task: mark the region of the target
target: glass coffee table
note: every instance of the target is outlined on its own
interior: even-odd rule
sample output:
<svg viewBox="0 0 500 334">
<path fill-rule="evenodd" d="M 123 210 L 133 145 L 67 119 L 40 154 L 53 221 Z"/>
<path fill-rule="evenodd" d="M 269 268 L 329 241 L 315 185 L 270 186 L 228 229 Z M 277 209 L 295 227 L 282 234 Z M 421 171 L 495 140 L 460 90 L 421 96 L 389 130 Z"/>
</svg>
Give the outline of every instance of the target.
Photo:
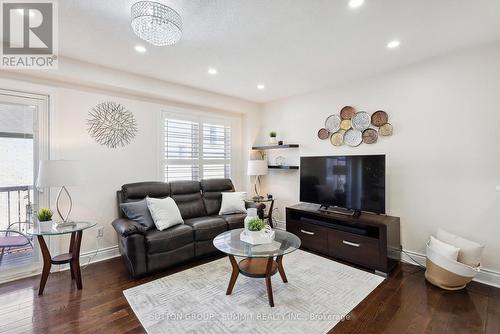
<svg viewBox="0 0 500 334">
<path fill-rule="evenodd" d="M 240 273 L 245 276 L 255 278 L 265 278 L 269 303 L 272 308 L 274 304 L 271 281 L 271 277 L 278 271 L 284 283 L 288 282 L 283 267 L 282 260 L 283 256 L 296 250 L 300 247 L 301 243 L 300 239 L 293 234 L 285 231 L 274 229 L 275 233 L 275 238 L 273 242 L 268 244 L 252 245 L 240 240 L 240 234 L 244 229 L 240 229 L 230 230 L 218 235 L 213 242 L 214 246 L 219 250 L 227 254 L 232 266 L 232 272 L 226 295 L 230 295 L 236 282 L 237 278 Z M 234 256 L 241 257 L 245 257 L 238 263 Z"/>
<path fill-rule="evenodd" d="M 39 225 L 37 224 L 26 232 L 31 235 L 37 236 L 43 258 L 44 264 L 39 286 L 38 295 L 42 295 L 52 264 L 59 265 L 69 263 L 70 267 L 71 278 L 76 281 L 77 289 L 82 290 L 82 283 L 79 260 L 80 254 L 80 249 L 83 231 L 96 225 L 94 222 L 75 222 L 75 225 L 48 229 L 41 229 Z M 62 254 L 52 257 L 46 244 L 43 236 L 49 236 L 62 235 L 64 234 L 71 234 L 69 249 L 68 253 Z"/>
</svg>

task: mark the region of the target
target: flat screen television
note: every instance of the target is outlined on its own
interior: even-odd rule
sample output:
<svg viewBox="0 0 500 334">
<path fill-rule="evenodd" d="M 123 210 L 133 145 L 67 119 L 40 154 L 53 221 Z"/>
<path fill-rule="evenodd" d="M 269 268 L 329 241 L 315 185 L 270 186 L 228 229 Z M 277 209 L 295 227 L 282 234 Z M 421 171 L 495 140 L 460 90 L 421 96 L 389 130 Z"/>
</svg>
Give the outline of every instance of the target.
<svg viewBox="0 0 500 334">
<path fill-rule="evenodd" d="M 338 207 L 356 211 L 367 211 L 385 215 L 385 155 L 361 155 L 359 156 L 333 156 L 301 157 L 300 170 L 300 201 L 328 206 Z"/>
</svg>

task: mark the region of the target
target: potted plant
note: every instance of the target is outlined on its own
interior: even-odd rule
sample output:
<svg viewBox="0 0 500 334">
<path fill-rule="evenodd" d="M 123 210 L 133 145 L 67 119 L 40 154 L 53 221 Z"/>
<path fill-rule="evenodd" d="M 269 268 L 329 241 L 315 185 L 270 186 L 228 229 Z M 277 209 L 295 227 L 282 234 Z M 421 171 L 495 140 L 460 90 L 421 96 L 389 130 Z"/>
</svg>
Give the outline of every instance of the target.
<svg viewBox="0 0 500 334">
<path fill-rule="evenodd" d="M 273 145 L 276 145 L 277 143 L 277 132 L 275 131 L 271 131 L 269 134 L 269 143 Z"/>
<path fill-rule="evenodd" d="M 249 235 L 253 235 L 260 234 L 260 231 L 264 229 L 265 228 L 265 224 L 263 220 L 257 217 L 255 217 L 248 222 L 248 231 L 250 232 Z"/>
<path fill-rule="evenodd" d="M 271 243 L 274 239 L 274 231 L 261 219 L 257 217 L 253 217 L 248 223 L 248 229 L 244 230 L 240 235 L 240 240 L 248 243 L 253 245 Z"/>
<path fill-rule="evenodd" d="M 53 213 L 51 209 L 47 208 L 40 208 L 36 216 L 39 222 L 39 226 L 41 231 L 47 231 L 52 229 L 52 219 Z"/>
</svg>

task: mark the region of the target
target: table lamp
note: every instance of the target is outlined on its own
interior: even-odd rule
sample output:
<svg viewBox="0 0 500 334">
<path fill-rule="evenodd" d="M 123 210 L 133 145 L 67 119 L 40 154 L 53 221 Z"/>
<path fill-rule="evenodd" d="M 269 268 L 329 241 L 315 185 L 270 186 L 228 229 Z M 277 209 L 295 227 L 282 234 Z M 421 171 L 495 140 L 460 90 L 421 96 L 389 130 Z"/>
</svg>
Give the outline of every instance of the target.
<svg viewBox="0 0 500 334">
<path fill-rule="evenodd" d="M 70 160 L 40 160 L 36 189 L 55 187 L 60 187 L 55 203 L 57 211 L 64 223 L 70 222 L 69 218 L 72 208 L 72 199 L 66 187 L 67 186 L 80 184 L 78 169 L 78 162 Z M 62 214 L 60 200 L 63 191 L 66 193 L 69 200 L 69 206 L 65 215 Z"/>
<path fill-rule="evenodd" d="M 261 185 L 260 176 L 269 174 L 268 173 L 268 168 L 267 161 L 265 160 L 249 160 L 248 163 L 248 167 L 247 174 L 250 176 L 255 176 L 255 182 L 254 186 L 256 197 L 255 195 L 254 199 L 261 199 L 264 197 L 260 195 L 261 187 Z"/>
</svg>

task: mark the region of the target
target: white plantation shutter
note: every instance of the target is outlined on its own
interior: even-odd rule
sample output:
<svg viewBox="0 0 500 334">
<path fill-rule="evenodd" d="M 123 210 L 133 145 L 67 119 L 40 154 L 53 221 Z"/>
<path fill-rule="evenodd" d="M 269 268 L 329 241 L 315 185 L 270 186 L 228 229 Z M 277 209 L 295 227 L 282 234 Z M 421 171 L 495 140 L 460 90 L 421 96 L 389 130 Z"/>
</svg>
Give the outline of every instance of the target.
<svg viewBox="0 0 500 334">
<path fill-rule="evenodd" d="M 231 127 L 227 122 L 219 121 L 204 121 L 203 119 L 189 120 L 178 119 L 181 117 L 171 116 L 166 112 L 164 120 L 164 164 L 165 180 L 168 182 L 178 180 L 196 180 L 212 178 L 231 178 Z"/>
</svg>

